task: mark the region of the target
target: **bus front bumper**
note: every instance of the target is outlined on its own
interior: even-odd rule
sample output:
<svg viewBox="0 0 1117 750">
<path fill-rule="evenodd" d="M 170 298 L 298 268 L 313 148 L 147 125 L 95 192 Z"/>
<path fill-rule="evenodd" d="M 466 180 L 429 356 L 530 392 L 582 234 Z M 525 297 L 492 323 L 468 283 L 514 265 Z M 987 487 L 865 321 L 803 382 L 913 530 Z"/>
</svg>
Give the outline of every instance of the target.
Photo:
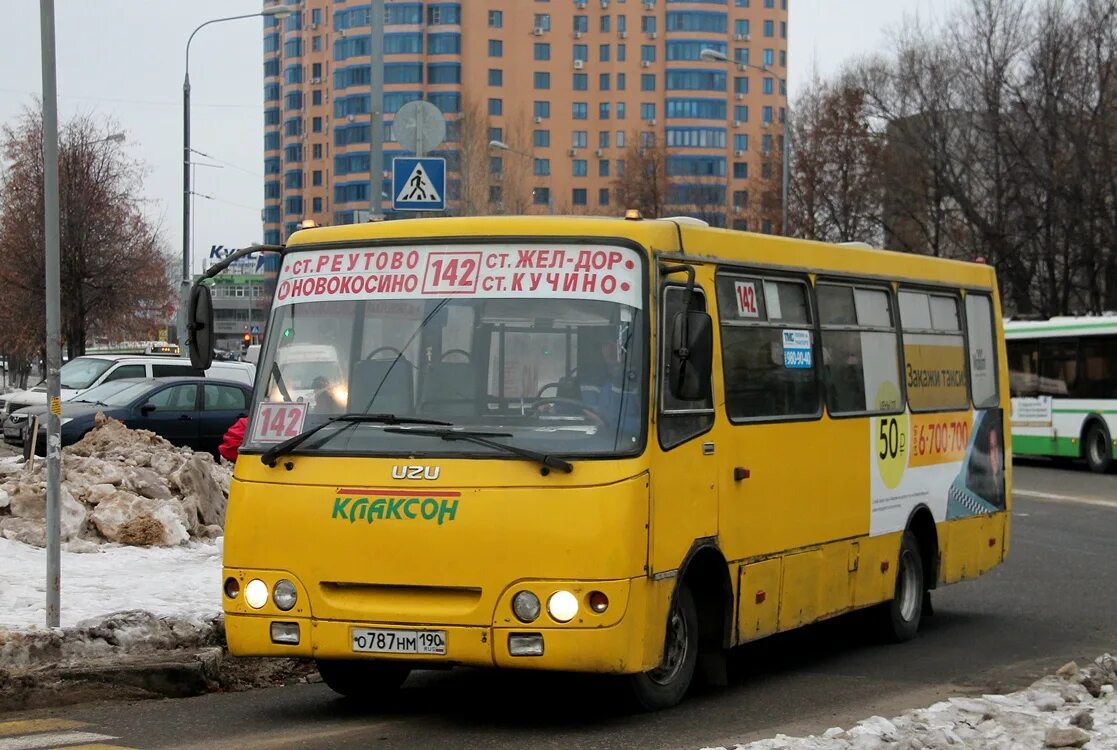
<svg viewBox="0 0 1117 750">
<path fill-rule="evenodd" d="M 405 662 L 414 668 L 441 668 L 458 665 L 603 673 L 636 673 L 648 668 L 643 664 L 644 645 L 638 636 L 642 628 L 632 626 L 633 618 L 624 618 L 617 624 L 602 628 L 433 626 L 420 628 L 362 622 L 321 621 L 311 618 L 226 613 L 225 626 L 229 652 L 235 656 L 307 657 L 319 659 L 364 659 Z M 397 632 L 436 631 L 445 635 L 445 655 L 371 653 L 354 651 L 354 630 L 389 629 Z M 514 649 L 524 653 L 515 656 Z"/>
</svg>

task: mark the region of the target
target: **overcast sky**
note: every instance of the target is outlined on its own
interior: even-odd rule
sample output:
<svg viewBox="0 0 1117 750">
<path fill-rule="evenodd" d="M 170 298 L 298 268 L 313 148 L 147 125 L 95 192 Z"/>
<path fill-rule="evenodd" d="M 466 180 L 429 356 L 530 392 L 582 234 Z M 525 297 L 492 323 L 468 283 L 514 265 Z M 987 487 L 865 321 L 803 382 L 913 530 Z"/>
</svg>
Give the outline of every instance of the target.
<svg viewBox="0 0 1117 750">
<path fill-rule="evenodd" d="M 181 258 L 182 186 L 182 86 L 186 40 L 193 28 L 210 19 L 258 11 L 260 0 L 56 0 L 57 71 L 60 119 L 82 112 L 114 118 L 128 137 L 122 148 L 149 166 L 144 191 L 151 218 L 159 224 L 170 250 Z M 261 19 L 255 18 L 211 25 L 199 32 L 191 45 L 192 147 L 211 156 L 211 167 L 197 167 L 194 190 L 212 197 L 195 199 L 194 257 L 197 267 L 212 244 L 239 247 L 261 238 L 262 168 L 262 80 Z M 918 13 L 926 19 L 958 6 L 959 0 L 789 0 L 789 89 L 793 101 L 797 86 L 816 69 L 823 77 L 836 71 L 846 59 L 886 47 L 890 34 L 907 15 Z M 6 39 L 0 61 L 0 122 L 12 123 L 41 91 L 39 3 L 35 0 L 3 0 Z"/>
</svg>

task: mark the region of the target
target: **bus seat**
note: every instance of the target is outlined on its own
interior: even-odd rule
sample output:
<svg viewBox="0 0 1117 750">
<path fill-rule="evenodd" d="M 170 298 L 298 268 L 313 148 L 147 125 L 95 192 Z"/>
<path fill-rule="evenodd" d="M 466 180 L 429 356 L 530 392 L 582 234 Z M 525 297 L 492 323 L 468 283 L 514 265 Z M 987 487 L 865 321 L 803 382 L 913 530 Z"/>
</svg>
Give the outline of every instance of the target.
<svg viewBox="0 0 1117 750">
<path fill-rule="evenodd" d="M 426 375 L 420 407 L 420 412 L 424 414 L 436 414 L 444 416 L 477 416 L 479 412 L 477 403 L 476 372 L 475 366 L 469 362 L 440 362 L 432 364 Z"/>
<path fill-rule="evenodd" d="M 372 413 L 409 414 L 413 413 L 414 391 L 412 372 L 413 366 L 404 358 L 397 359 L 385 359 L 363 360 L 354 366 L 353 376 L 349 389 L 350 410 Z"/>
</svg>

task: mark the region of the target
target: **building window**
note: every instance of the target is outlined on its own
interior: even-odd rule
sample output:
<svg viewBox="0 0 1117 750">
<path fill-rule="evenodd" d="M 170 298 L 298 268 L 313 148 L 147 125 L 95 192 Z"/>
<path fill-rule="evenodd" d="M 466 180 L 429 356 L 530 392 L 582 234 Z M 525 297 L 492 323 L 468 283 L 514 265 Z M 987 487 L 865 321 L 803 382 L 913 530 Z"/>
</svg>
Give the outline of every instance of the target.
<svg viewBox="0 0 1117 750">
<path fill-rule="evenodd" d="M 656 59 L 656 47 L 653 45 L 641 45 L 641 56 L 640 58 L 642 62 L 654 62 Z"/>
<path fill-rule="evenodd" d="M 652 120 L 656 118 L 656 103 L 642 103 L 640 106 L 640 119 L 647 121 Z"/>
<path fill-rule="evenodd" d="M 323 211 L 322 198 L 320 197 L 314 197 L 312 200 L 312 212 L 319 213 Z"/>
<path fill-rule="evenodd" d="M 736 179 L 748 179 L 748 166 L 747 162 L 734 162 L 733 167 L 733 177 Z"/>
<path fill-rule="evenodd" d="M 534 59 L 538 61 L 545 61 L 551 59 L 551 49 L 549 43 L 534 43 Z"/>
<path fill-rule="evenodd" d="M 542 13 L 534 14 L 533 28 L 539 29 L 545 32 L 551 30 L 551 19 L 550 14 Z"/>
<path fill-rule="evenodd" d="M 602 159 L 598 161 L 598 169 L 599 177 L 609 177 L 609 173 L 610 171 L 609 166 L 610 162 L 606 159 Z"/>
<path fill-rule="evenodd" d="M 610 91 L 610 73 L 600 73 L 599 76 L 599 91 Z"/>
<path fill-rule="evenodd" d="M 321 143 L 313 143 L 312 146 L 312 159 L 319 159 L 323 158 L 323 147 Z"/>
<path fill-rule="evenodd" d="M 533 107 L 533 116 L 537 118 L 546 119 L 550 117 L 550 101 L 535 101 Z"/>
<path fill-rule="evenodd" d="M 626 74 L 622 72 L 616 74 L 616 88 L 618 91 L 622 91 L 626 90 Z"/>
<path fill-rule="evenodd" d="M 574 91 L 584 91 L 588 90 L 588 75 L 584 73 L 573 73 L 572 85 Z"/>
<path fill-rule="evenodd" d="M 494 185 L 489 187 L 489 202 L 493 204 L 499 204 L 502 200 L 502 191 L 501 186 Z"/>
<path fill-rule="evenodd" d="M 488 101 L 488 114 L 491 116 L 501 116 L 503 113 L 503 100 L 498 98 L 490 98 Z"/>
<path fill-rule="evenodd" d="M 576 206 L 584 206 L 588 204 L 587 195 L 588 191 L 584 188 L 574 188 L 572 191 L 572 204 Z"/>
<path fill-rule="evenodd" d="M 599 119 L 604 120 L 608 120 L 610 116 L 610 102 L 599 102 Z"/>
<path fill-rule="evenodd" d="M 572 131 L 572 148 L 586 148 L 588 143 L 588 135 L 587 131 Z"/>
<path fill-rule="evenodd" d="M 499 156 L 491 156 L 489 159 L 489 170 L 490 174 L 498 175 L 503 174 L 503 158 Z"/>
<path fill-rule="evenodd" d="M 323 183 L 323 172 L 320 170 L 314 170 L 312 173 L 312 186 L 321 186 Z"/>
<path fill-rule="evenodd" d="M 503 45 L 502 41 L 489 39 L 488 44 L 488 57 L 503 57 Z"/>
<path fill-rule="evenodd" d="M 489 69 L 488 74 L 488 82 L 489 86 L 498 87 L 502 86 L 503 77 L 501 69 Z"/>
<path fill-rule="evenodd" d="M 543 90 L 550 89 L 550 73 L 544 72 L 534 72 L 534 88 L 538 90 Z"/>
<path fill-rule="evenodd" d="M 573 18 L 573 32 L 578 33 L 588 33 L 588 16 L 584 15 L 575 15 Z"/>
<path fill-rule="evenodd" d="M 600 206 L 608 206 L 610 202 L 610 193 L 609 188 L 600 188 L 599 191 L 598 202 Z"/>
<path fill-rule="evenodd" d="M 533 147 L 540 148 L 546 148 L 550 146 L 550 134 L 549 130 L 535 130 L 533 133 Z"/>
<path fill-rule="evenodd" d="M 321 106 L 323 102 L 322 90 L 318 89 L 314 89 L 312 92 L 312 105 L 317 106 Z"/>
<path fill-rule="evenodd" d="M 537 187 L 532 191 L 533 203 L 536 205 L 546 206 L 550 204 L 550 189 L 545 187 Z"/>
<path fill-rule="evenodd" d="M 656 74 L 641 74 L 641 91 L 656 91 Z"/>
<path fill-rule="evenodd" d="M 549 176 L 551 172 L 550 169 L 550 159 L 541 159 L 537 158 L 533 160 L 533 174 L 536 176 Z"/>
<path fill-rule="evenodd" d="M 585 102 L 574 102 L 572 105 L 572 115 L 573 119 L 587 119 L 588 113 L 588 104 Z"/>
<path fill-rule="evenodd" d="M 498 10 L 490 10 L 488 13 L 488 24 L 490 28 L 503 28 L 503 12 Z"/>
<path fill-rule="evenodd" d="M 585 177 L 588 175 L 587 160 L 583 159 L 572 159 L 572 177 Z"/>
</svg>

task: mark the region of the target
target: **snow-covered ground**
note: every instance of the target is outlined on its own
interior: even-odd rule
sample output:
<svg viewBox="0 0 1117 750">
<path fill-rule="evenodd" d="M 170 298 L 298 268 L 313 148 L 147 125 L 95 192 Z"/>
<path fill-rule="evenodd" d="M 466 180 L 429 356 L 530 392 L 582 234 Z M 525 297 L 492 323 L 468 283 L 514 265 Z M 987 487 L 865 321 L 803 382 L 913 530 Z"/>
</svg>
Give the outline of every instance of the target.
<svg viewBox="0 0 1117 750">
<path fill-rule="evenodd" d="M 63 627 L 76 626 L 81 622 L 125 610 L 145 610 L 159 616 L 172 616 L 184 619 L 209 619 L 220 612 L 221 558 L 220 540 L 213 542 L 195 542 L 179 547 L 141 547 L 106 545 L 100 551 L 79 553 L 63 552 L 61 563 L 61 623 Z M 44 549 L 0 537 L 0 629 L 26 630 L 45 627 L 46 554 Z"/>
</svg>

